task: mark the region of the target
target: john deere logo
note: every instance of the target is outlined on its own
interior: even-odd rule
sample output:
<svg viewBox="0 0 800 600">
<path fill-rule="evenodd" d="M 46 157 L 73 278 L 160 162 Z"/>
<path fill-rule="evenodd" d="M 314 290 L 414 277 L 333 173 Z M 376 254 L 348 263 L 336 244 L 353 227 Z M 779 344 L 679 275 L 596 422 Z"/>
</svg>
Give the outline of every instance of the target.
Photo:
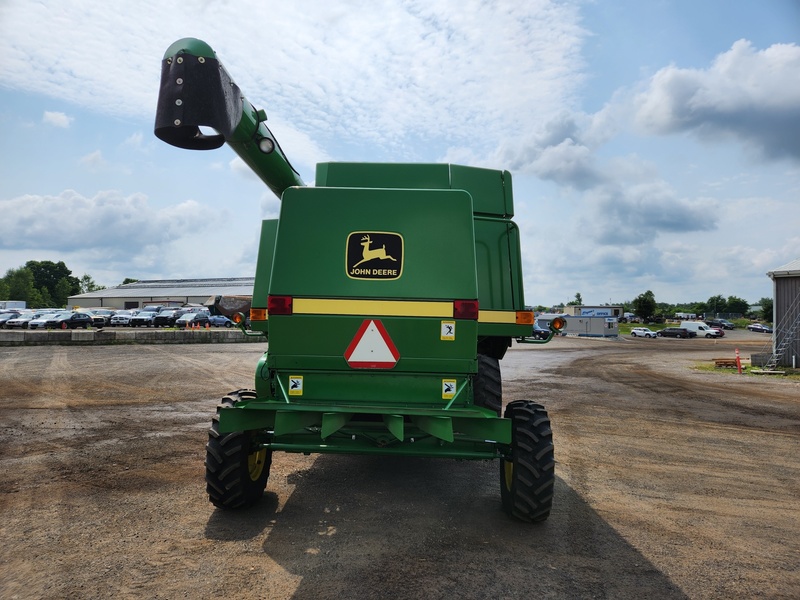
<svg viewBox="0 0 800 600">
<path fill-rule="evenodd" d="M 346 270 L 348 277 L 356 279 L 373 279 L 389 280 L 398 278 L 402 275 L 403 257 L 403 239 L 400 234 L 385 232 L 354 232 L 348 235 L 346 253 Z"/>
</svg>

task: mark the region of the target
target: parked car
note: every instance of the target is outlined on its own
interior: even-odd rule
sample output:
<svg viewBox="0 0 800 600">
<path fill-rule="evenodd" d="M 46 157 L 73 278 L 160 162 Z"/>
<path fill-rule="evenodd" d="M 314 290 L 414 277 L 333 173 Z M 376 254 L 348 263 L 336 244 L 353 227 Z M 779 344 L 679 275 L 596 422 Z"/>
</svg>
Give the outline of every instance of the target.
<svg viewBox="0 0 800 600">
<path fill-rule="evenodd" d="M 713 327 L 718 326 L 724 329 L 732 330 L 735 329 L 735 324 L 728 320 L 724 319 L 712 319 L 704 321 L 710 326 Z"/>
<path fill-rule="evenodd" d="M 156 315 L 153 321 L 153 326 L 156 327 L 175 326 L 176 320 L 186 312 L 182 309 L 165 308 Z"/>
<path fill-rule="evenodd" d="M 0 328 L 4 327 L 6 322 L 11 319 L 18 317 L 22 313 L 19 311 L 8 311 L 6 312 L 0 313 Z"/>
<path fill-rule="evenodd" d="M 203 312 L 209 314 L 209 308 L 203 305 L 190 305 L 188 306 L 184 306 L 180 308 L 185 312 Z"/>
<path fill-rule="evenodd" d="M 679 327 L 694 332 L 698 337 L 713 338 L 720 337 L 725 334 L 721 330 L 712 328 L 702 321 L 684 321 L 679 324 Z"/>
<path fill-rule="evenodd" d="M 37 317 L 36 313 L 23 313 L 16 317 L 5 321 L 5 328 L 10 329 L 19 328 L 23 329 L 27 329 L 29 322 Z"/>
<path fill-rule="evenodd" d="M 35 329 L 45 329 L 48 322 L 51 319 L 58 313 L 44 313 L 38 317 L 30 321 L 29 320 L 28 328 L 32 330 Z"/>
<path fill-rule="evenodd" d="M 636 337 L 655 338 L 657 333 L 646 327 L 636 327 L 631 330 L 631 336 Z"/>
<path fill-rule="evenodd" d="M 132 327 L 140 327 L 144 326 L 148 327 L 152 326 L 155 318 L 158 313 L 154 311 L 150 310 L 143 310 L 134 316 L 130 318 L 129 325 Z"/>
<path fill-rule="evenodd" d="M 143 307 L 142 311 L 149 311 L 157 313 L 164 309 L 166 307 L 163 305 L 147 305 Z"/>
<path fill-rule="evenodd" d="M 66 312 L 58 313 L 46 322 L 46 328 L 69 329 L 75 329 L 79 328 L 88 329 L 88 327 L 93 325 L 93 315 L 83 312 Z"/>
<path fill-rule="evenodd" d="M 689 330 L 685 328 L 675 327 L 668 327 L 661 330 L 656 333 L 657 337 L 665 337 L 686 338 L 695 337 L 697 336 L 696 332 Z"/>
<path fill-rule="evenodd" d="M 233 326 L 233 322 L 227 317 L 223 315 L 209 315 L 209 321 L 212 326 L 218 327 L 223 326 L 227 328 L 231 328 Z M 534 330 L 536 327 L 534 325 Z"/>
<path fill-rule="evenodd" d="M 747 325 L 747 329 L 751 331 L 765 333 L 773 333 L 773 329 L 771 327 L 758 323 L 752 323 L 754 324 Z"/>
<path fill-rule="evenodd" d="M 177 319 L 175 325 L 179 328 L 189 328 L 197 326 L 204 327 L 209 323 L 209 312 L 188 312 Z"/>
<path fill-rule="evenodd" d="M 8 322 L 10 319 L 14 319 L 21 315 L 23 311 L 17 310 L 8 310 L 0 313 L 0 329 L 4 328 L 7 320 Z"/>
<path fill-rule="evenodd" d="M 129 326 L 130 320 L 134 315 L 134 313 L 130 311 L 126 310 L 115 311 L 115 314 L 111 317 L 109 325 L 112 327 L 123 326 Z"/>
<path fill-rule="evenodd" d="M 94 326 L 101 328 L 110 325 L 111 318 L 114 316 L 115 312 L 109 309 L 98 308 L 85 311 L 90 314 L 93 318 L 93 322 Z"/>
</svg>

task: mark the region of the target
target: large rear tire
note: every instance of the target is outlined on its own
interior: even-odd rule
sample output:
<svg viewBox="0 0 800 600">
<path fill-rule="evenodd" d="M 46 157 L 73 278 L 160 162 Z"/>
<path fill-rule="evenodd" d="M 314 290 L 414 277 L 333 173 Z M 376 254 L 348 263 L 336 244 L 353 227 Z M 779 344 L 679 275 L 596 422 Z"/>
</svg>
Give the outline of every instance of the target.
<svg viewBox="0 0 800 600">
<path fill-rule="evenodd" d="M 240 431 L 223 434 L 219 432 L 219 410 L 234 406 L 241 401 L 253 399 L 257 396 L 253 390 L 239 390 L 228 395 L 223 398 L 212 421 L 206 451 L 206 472 L 207 492 L 211 503 L 221 509 L 237 509 L 249 507 L 261 498 L 265 489 L 271 466 L 272 451 L 254 445 L 254 431 Z"/>
<path fill-rule="evenodd" d="M 495 411 L 498 416 L 500 416 L 502 407 L 502 384 L 499 360 L 483 354 L 478 354 L 478 371 L 473 381 L 474 400 L 474 404 Z"/>
<path fill-rule="evenodd" d="M 529 401 L 515 401 L 508 404 L 505 411 L 505 418 L 512 419 L 512 438 L 510 459 L 504 457 L 500 462 L 501 497 L 504 512 L 526 522 L 540 522 L 547 519 L 552 508 L 555 479 L 555 470 L 554 449 L 549 417 L 543 406 Z"/>
</svg>

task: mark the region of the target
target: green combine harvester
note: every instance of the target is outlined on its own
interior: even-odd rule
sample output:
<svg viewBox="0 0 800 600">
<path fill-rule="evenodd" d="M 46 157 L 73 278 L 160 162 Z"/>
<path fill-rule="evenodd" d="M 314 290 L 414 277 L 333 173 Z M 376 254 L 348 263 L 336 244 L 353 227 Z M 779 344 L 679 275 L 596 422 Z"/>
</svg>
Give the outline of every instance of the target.
<svg viewBox="0 0 800 600">
<path fill-rule="evenodd" d="M 228 144 L 282 201 L 279 219 L 263 221 L 248 333 L 268 339 L 268 348 L 256 366 L 254 389 L 239 390 L 224 397 L 213 419 L 206 448 L 206 482 L 211 503 L 227 510 L 253 505 L 265 490 L 273 452 L 363 454 L 486 460 L 499 458 L 502 505 L 506 512 L 527 522 L 547 519 L 553 502 L 554 460 L 550 421 L 544 407 L 532 401 L 510 401 L 503 412 L 500 361 L 513 341 L 546 343 L 532 338 L 533 313 L 524 307 L 518 227 L 514 224 L 511 179 L 509 172 L 444 164 L 318 163 L 314 188 L 305 186 L 266 124 L 266 113 L 250 105 L 207 43 L 187 37 L 172 44 L 164 55 L 155 128 L 156 137 L 179 148 L 206 150 Z M 564 324 L 555 320 L 550 337 Z M 243 330 L 245 315 L 237 315 Z"/>
</svg>

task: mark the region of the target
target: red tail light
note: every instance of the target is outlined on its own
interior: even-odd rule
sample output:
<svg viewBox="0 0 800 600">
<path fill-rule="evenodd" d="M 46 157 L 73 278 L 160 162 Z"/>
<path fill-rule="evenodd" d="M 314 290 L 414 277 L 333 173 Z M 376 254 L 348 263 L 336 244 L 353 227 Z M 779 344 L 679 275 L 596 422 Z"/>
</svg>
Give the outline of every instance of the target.
<svg viewBox="0 0 800 600">
<path fill-rule="evenodd" d="M 268 315 L 291 315 L 293 311 L 293 298 L 290 296 L 276 296 L 270 295 L 268 298 L 268 304 L 267 309 Z"/>
<path fill-rule="evenodd" d="M 453 317 L 456 319 L 460 319 L 477 320 L 479 312 L 479 304 L 477 300 L 455 300 L 453 304 Z"/>
</svg>

